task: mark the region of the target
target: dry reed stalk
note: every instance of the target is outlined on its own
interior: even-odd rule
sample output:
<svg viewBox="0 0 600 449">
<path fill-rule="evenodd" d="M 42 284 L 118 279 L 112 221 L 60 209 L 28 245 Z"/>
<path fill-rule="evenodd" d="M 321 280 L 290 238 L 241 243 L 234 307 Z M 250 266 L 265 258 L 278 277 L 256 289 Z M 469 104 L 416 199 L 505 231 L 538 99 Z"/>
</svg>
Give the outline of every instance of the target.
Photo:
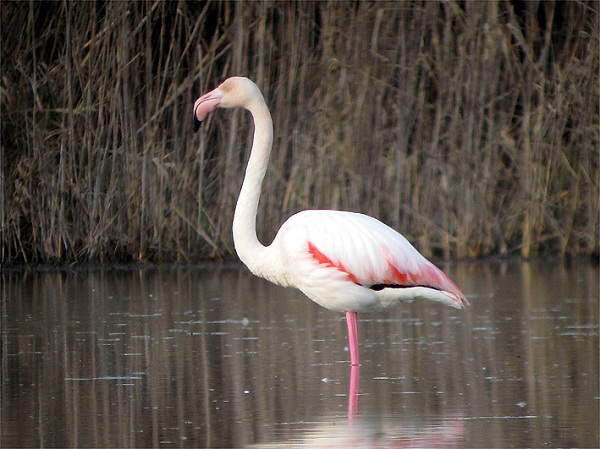
<svg viewBox="0 0 600 449">
<path fill-rule="evenodd" d="M 274 114 L 275 146 L 262 197 L 258 228 L 260 238 L 268 242 L 283 219 L 302 208 L 320 207 L 359 210 L 376 216 L 405 234 L 427 255 L 464 258 L 498 254 L 598 255 L 599 180 L 598 53 L 597 5 L 584 2 L 519 4 L 501 1 L 466 3 L 452 2 L 213 2 L 197 3 L 148 1 L 101 3 L 1 3 L 2 37 L 2 213 L 2 263 L 109 261 L 191 261 L 232 257 L 231 221 L 249 144 L 250 119 L 243 111 L 214 115 L 202 129 L 199 139 L 191 133 L 190 105 L 198 94 L 233 74 L 244 74 L 258 81 Z"/>
</svg>

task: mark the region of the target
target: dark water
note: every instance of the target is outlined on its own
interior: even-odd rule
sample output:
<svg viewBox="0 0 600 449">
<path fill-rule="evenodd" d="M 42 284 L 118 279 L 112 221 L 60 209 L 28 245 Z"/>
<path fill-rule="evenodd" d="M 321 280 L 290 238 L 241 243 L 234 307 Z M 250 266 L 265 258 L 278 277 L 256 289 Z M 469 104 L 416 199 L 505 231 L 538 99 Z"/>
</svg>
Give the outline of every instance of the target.
<svg viewBox="0 0 600 449">
<path fill-rule="evenodd" d="M 360 373 L 350 371 L 344 316 L 320 308 L 294 290 L 276 287 L 239 269 L 172 269 L 23 273 L 2 274 L 2 447 L 226 447 L 303 445 L 319 447 L 597 447 L 599 415 L 598 331 L 599 275 L 597 266 L 513 262 L 468 264 L 445 267 L 447 271 L 464 290 L 473 306 L 463 312 L 432 303 L 416 302 L 386 313 L 359 315 Z M 349 395 L 350 380 L 360 383 L 358 397 Z"/>
</svg>

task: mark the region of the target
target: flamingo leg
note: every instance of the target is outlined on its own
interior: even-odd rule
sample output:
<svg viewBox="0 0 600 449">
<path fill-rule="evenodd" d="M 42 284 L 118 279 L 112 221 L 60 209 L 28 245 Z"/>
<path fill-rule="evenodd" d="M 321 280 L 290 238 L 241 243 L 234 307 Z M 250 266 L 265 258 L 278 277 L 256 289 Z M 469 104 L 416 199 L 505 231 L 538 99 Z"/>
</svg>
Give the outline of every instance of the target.
<svg viewBox="0 0 600 449">
<path fill-rule="evenodd" d="M 353 420 L 358 414 L 358 402 L 359 388 L 360 366 L 350 366 L 350 385 L 349 389 L 348 410 L 348 416 L 349 420 Z"/>
<path fill-rule="evenodd" d="M 349 344 L 351 363 L 352 366 L 359 366 L 359 349 L 358 345 L 357 324 L 357 312 L 346 311 L 346 316 L 348 332 Z"/>
</svg>

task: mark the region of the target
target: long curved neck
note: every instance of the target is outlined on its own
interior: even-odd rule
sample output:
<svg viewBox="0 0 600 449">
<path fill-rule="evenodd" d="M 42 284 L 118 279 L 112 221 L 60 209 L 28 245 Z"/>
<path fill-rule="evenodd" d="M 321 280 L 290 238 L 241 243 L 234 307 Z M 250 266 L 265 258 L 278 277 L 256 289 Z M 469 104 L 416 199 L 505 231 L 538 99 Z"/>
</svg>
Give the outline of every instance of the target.
<svg viewBox="0 0 600 449">
<path fill-rule="evenodd" d="M 256 220 L 262 182 L 267 169 L 273 140 L 273 126 L 271 116 L 264 99 L 260 98 L 253 102 L 248 108 L 252 115 L 254 122 L 254 129 L 253 144 L 240 194 L 235 209 L 233 221 L 233 236 L 235 249 L 242 262 L 247 265 L 249 269 L 257 274 L 262 274 L 260 268 L 263 255 L 266 249 L 259 241 L 256 234 Z"/>
</svg>

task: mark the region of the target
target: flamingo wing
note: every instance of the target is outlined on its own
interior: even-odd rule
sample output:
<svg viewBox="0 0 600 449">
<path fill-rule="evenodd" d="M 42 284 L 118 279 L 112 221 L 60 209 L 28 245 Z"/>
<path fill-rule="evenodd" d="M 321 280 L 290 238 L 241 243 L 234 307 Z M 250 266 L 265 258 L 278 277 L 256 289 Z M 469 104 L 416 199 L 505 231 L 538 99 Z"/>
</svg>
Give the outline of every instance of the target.
<svg viewBox="0 0 600 449">
<path fill-rule="evenodd" d="M 292 216 L 282 227 L 271 246 L 276 253 L 283 273 L 279 283 L 296 286 L 312 299 L 327 308 L 342 311 L 367 311 L 387 308 L 395 305 L 399 302 L 420 298 L 428 299 L 459 308 L 468 303 L 463 293 L 443 272 L 425 258 L 399 233 L 374 218 L 359 213 L 323 210 L 307 210 Z"/>
</svg>

